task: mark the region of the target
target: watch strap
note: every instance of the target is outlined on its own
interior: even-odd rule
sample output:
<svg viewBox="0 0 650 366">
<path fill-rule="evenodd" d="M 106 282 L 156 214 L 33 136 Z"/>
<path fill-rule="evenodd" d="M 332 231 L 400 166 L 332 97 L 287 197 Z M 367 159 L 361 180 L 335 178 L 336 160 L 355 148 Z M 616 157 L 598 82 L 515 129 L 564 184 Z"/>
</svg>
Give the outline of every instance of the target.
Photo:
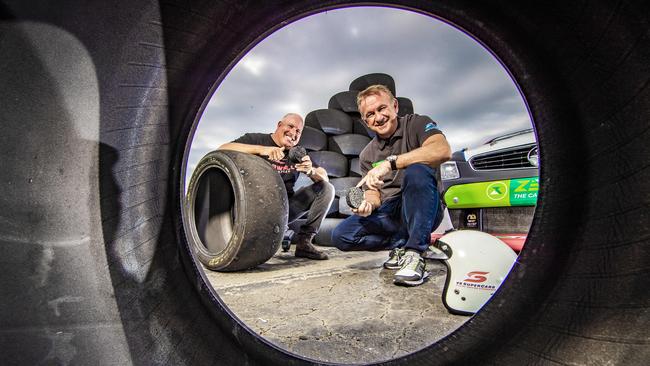
<svg viewBox="0 0 650 366">
<path fill-rule="evenodd" d="M 389 161 L 391 168 L 391 170 L 397 170 L 397 163 L 396 165 L 397 156 L 395 155 L 391 155 L 387 160 Z"/>
</svg>

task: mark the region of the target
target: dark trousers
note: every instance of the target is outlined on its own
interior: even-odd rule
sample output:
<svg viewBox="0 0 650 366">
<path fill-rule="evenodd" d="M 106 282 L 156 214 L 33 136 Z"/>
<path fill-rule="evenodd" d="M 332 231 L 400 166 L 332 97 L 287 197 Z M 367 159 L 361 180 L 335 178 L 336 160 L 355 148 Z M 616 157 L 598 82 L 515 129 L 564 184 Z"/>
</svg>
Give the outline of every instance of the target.
<svg viewBox="0 0 650 366">
<path fill-rule="evenodd" d="M 339 249 L 344 251 L 357 250 L 380 250 L 400 247 L 425 252 L 430 242 L 430 234 L 441 222 L 443 215 L 434 169 L 422 164 L 414 164 L 407 167 L 402 185 L 401 195 L 387 200 L 369 216 L 365 217 L 354 215 L 347 218 L 332 231 L 332 242 Z"/>
<path fill-rule="evenodd" d="M 333 185 L 328 182 L 320 181 L 304 187 L 295 192 L 293 196 L 289 198 L 289 215 L 288 222 L 290 223 L 306 215 L 306 222 L 300 228 L 298 234 L 313 235 L 317 233 L 334 199 L 335 191 Z"/>
</svg>

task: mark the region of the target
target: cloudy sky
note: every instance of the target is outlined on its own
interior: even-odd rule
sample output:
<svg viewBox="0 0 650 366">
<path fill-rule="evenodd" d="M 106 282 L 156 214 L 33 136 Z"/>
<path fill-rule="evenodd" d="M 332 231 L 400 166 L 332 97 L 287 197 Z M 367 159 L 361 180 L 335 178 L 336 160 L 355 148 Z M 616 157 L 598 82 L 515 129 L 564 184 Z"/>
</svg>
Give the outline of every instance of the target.
<svg viewBox="0 0 650 366">
<path fill-rule="evenodd" d="M 479 144 L 487 139 L 501 133 L 530 127 L 531 123 L 522 99 L 509 75 L 489 52 L 466 34 L 436 19 L 408 11 L 373 7 L 334 10 L 304 18 L 286 26 L 267 37 L 242 58 L 217 89 L 203 115 L 194 137 L 188 163 L 190 174 L 200 158 L 208 152 L 246 132 L 272 132 L 278 120 L 288 112 L 296 112 L 304 116 L 312 110 L 326 108 L 331 96 L 347 89 L 351 81 L 364 74 L 379 72 L 389 74 L 395 79 L 397 96 L 409 97 L 413 102 L 415 113 L 427 115 L 434 119 L 445 134 L 454 151 Z"/>
</svg>

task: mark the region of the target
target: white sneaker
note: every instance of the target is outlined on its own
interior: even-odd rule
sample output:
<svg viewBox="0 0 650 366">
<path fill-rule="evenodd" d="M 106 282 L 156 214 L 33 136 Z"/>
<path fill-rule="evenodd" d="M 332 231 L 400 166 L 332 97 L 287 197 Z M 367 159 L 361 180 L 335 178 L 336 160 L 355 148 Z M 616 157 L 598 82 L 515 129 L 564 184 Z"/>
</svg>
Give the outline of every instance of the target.
<svg viewBox="0 0 650 366">
<path fill-rule="evenodd" d="M 426 270 L 425 262 L 419 253 L 415 251 L 407 250 L 401 258 L 401 268 L 394 276 L 394 285 L 416 286 L 422 284 L 425 278 L 427 278 L 429 274 Z"/>
</svg>

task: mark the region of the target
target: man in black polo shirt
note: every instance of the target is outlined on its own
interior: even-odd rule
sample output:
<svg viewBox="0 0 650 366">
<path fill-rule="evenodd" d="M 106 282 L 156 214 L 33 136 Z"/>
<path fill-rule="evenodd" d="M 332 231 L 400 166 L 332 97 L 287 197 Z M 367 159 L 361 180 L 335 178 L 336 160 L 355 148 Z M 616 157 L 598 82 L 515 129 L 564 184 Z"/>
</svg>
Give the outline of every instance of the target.
<svg viewBox="0 0 650 366">
<path fill-rule="evenodd" d="M 297 234 L 295 256 L 321 260 L 328 259 L 327 255 L 313 246 L 311 241 L 318 230 L 334 198 L 334 188 L 329 182 L 326 170 L 321 167 L 314 166 L 308 155 L 302 158 L 302 162 L 293 166 L 288 161 L 288 150 L 298 144 L 303 126 L 303 121 L 299 114 L 289 113 L 278 122 L 275 132 L 270 134 L 258 133 L 248 133 L 229 143 L 223 145 L 218 149 L 233 150 L 266 157 L 283 179 L 288 196 L 289 204 L 289 224 L 306 214 L 307 218 Z M 294 185 L 300 172 L 306 174 L 314 183 L 294 192 Z M 268 212 L 272 215 L 277 213 Z"/>
<path fill-rule="evenodd" d="M 371 250 L 392 249 L 384 266 L 388 269 L 398 269 L 394 277 L 394 284 L 412 286 L 421 284 L 428 274 L 421 254 L 427 249 L 430 242 L 430 234 L 442 220 L 442 211 L 436 179 L 436 170 L 440 164 L 450 159 L 451 149 L 445 137 L 429 117 L 413 114 L 397 118 L 398 101 L 387 88 L 381 85 L 373 85 L 358 94 L 357 104 L 363 120 L 376 135 L 360 154 L 360 166 L 363 178 L 359 184 L 364 190 L 364 200 L 353 215 L 349 217 L 336 227 L 332 234 L 333 244 L 341 250 Z"/>
</svg>

